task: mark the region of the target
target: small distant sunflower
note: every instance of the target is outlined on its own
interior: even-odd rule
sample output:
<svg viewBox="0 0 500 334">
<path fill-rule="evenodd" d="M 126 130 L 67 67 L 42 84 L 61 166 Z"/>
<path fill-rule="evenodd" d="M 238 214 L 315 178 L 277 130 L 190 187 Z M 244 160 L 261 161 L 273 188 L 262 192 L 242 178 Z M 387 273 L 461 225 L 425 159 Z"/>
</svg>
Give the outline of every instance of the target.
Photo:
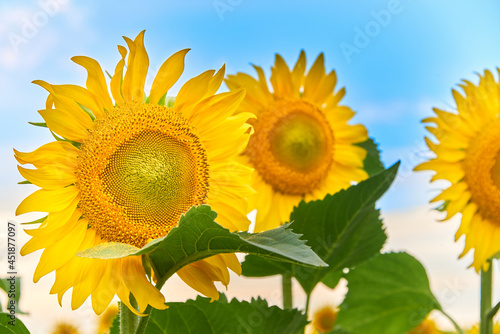
<svg viewBox="0 0 500 334">
<path fill-rule="evenodd" d="M 345 94 L 344 88 L 334 93 L 337 78 L 335 71 L 325 73 L 324 54 L 320 54 L 306 75 L 306 57 L 303 50 L 292 72 L 278 53 L 271 71 L 272 92 L 268 87 L 262 67 L 254 66 L 258 76 L 258 80 L 245 73 L 230 74 L 226 80 L 228 88 L 233 91 L 243 87 L 247 90 L 247 94 L 238 111 L 252 113 L 258 117 L 250 121 L 255 130 L 244 153 L 243 160 L 246 165 L 256 169 L 251 186 L 258 192 L 249 199 L 249 210 L 257 209 L 255 232 L 273 228 L 287 221 L 292 210 L 302 199 L 309 200 L 321 199 L 329 193 L 334 193 L 349 186 L 353 183 L 367 178 L 367 174 L 363 169 L 363 161 L 366 155 L 366 150 L 354 144 L 367 140 L 367 129 L 361 125 L 352 125 L 346 124 L 355 114 L 349 107 L 338 105 Z"/>
<path fill-rule="evenodd" d="M 110 81 L 110 96 L 103 72 L 98 62 L 88 57 L 79 56 L 71 59 L 88 71 L 86 88 L 74 85 L 52 85 L 42 81 L 34 81 L 49 92 L 45 109 L 39 111 L 50 131 L 58 135 L 58 140 L 44 145 L 30 153 L 15 152 L 19 164 L 32 164 L 36 169 L 19 168 L 21 175 L 30 182 L 42 188 L 24 199 L 17 209 L 16 215 L 37 211 L 49 213 L 38 228 L 25 231 L 32 237 L 21 250 L 22 256 L 44 248 L 34 275 L 34 282 L 55 270 L 55 282 L 50 293 L 57 294 L 60 303 L 65 292 L 72 288 L 71 307 L 76 310 L 91 295 L 93 310 L 101 315 L 116 294 L 131 310 L 137 312 L 130 304 L 129 295 L 133 295 L 142 313 L 148 305 L 161 309 L 165 308 L 164 297 L 147 279 L 140 256 L 106 260 L 77 257 L 76 253 L 103 243 L 119 242 L 141 247 L 151 240 L 165 235 L 178 224 L 179 219 L 191 206 L 206 203 L 218 213 L 217 222 L 231 230 L 246 230 L 249 224 L 245 197 L 253 191 L 249 185 L 252 170 L 235 160 L 247 144 L 252 127 L 245 122 L 254 115 L 248 113 L 233 115 L 245 94 L 243 90 L 215 95 L 224 77 L 224 67 L 216 73 L 211 70 L 191 79 L 180 89 L 173 107 L 164 105 L 166 93 L 183 73 L 186 50 L 179 51 L 165 61 L 154 79 L 149 96 L 145 97 L 144 88 L 149 63 L 141 32 L 134 40 L 124 37 L 130 51 L 125 72 L 126 47 L 118 46 L 121 58 Z M 239 274 L 242 268 L 234 254 L 214 256 L 184 267 L 177 273 L 186 283 L 206 296 L 217 299 L 219 293 L 212 282 L 220 281 L 226 286 L 229 282 L 228 268 Z"/>
<path fill-rule="evenodd" d="M 479 75 L 480 80 L 477 86 L 465 79 L 461 85 L 465 93 L 465 97 L 453 89 L 453 94 L 457 107 L 457 112 L 449 112 L 434 108 L 436 116 L 427 118 L 421 122 L 433 125 L 425 128 L 437 139 L 437 143 L 425 137 L 428 147 L 435 153 L 436 157 L 417 166 L 415 170 L 433 170 L 435 174 L 430 181 L 447 180 L 452 184 L 430 202 L 442 201 L 447 214 L 444 220 L 448 220 L 458 213 L 462 213 L 461 224 L 456 234 L 456 241 L 465 234 L 465 248 L 461 257 L 474 248 L 474 260 L 472 265 L 478 272 L 481 268 L 488 269 L 488 259 L 500 250 L 500 85 L 494 78 L 490 71 L 485 71 L 484 75 Z"/>
<path fill-rule="evenodd" d="M 479 334 L 479 325 L 474 325 L 468 332 L 467 330 L 467 334 Z M 495 323 L 493 326 L 493 334 L 500 334 L 500 323 Z"/>
<path fill-rule="evenodd" d="M 426 318 L 423 322 L 407 334 L 439 334 L 443 333 L 441 331 L 437 329 L 435 322 L 431 319 L 430 318 Z"/>
<path fill-rule="evenodd" d="M 57 323 L 51 333 L 52 334 L 78 334 L 80 333 L 77 328 L 77 327 L 70 323 L 66 322 L 59 322 L 61 323 Z"/>
<path fill-rule="evenodd" d="M 320 308 L 313 313 L 312 319 L 311 323 L 307 327 L 306 334 L 316 334 L 329 333 L 334 327 L 338 312 L 337 308 L 328 305 Z"/>
<path fill-rule="evenodd" d="M 116 304 L 111 304 L 99 317 L 97 334 L 106 334 L 110 332 L 110 328 L 112 327 L 114 319 L 118 315 L 119 309 L 118 305 Z"/>
</svg>

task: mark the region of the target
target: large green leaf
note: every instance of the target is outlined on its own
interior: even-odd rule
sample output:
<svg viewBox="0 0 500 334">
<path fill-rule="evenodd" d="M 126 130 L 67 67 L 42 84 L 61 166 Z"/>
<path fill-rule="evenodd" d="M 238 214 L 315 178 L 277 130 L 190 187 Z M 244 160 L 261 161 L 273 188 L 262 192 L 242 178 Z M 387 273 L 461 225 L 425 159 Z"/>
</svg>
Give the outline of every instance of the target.
<svg viewBox="0 0 500 334">
<path fill-rule="evenodd" d="M 361 264 L 347 274 L 348 286 L 348 292 L 341 306 L 336 323 L 336 328 L 345 330 L 354 334 L 399 334 L 406 333 L 422 322 L 430 311 L 441 308 L 438 302 L 430 290 L 429 283 L 425 269 L 416 259 L 406 253 L 389 253 L 379 255 Z"/>
<path fill-rule="evenodd" d="M 8 313 L 0 313 L 0 333 L 5 334 L 30 334 L 30 333 L 21 320 L 20 320 L 13 315 L 12 316 Z"/>
<path fill-rule="evenodd" d="M 140 249 L 133 246 L 117 243 L 108 243 L 97 246 L 77 254 L 82 257 L 101 258 L 117 258 L 134 255 L 146 255 L 159 278 L 167 278 L 187 264 L 209 257 L 216 254 L 240 252 L 254 254 L 271 259 L 293 263 L 299 263 L 314 267 L 327 265 L 306 245 L 304 240 L 299 239 L 300 235 L 293 233 L 287 225 L 271 230 L 255 234 L 251 234 L 246 232 L 232 233 L 215 222 L 216 214 L 206 204 L 191 208 L 181 219 L 178 226 L 174 228 L 164 237 L 152 241 Z"/>
<path fill-rule="evenodd" d="M 148 324 L 147 333 L 152 334 L 189 333 L 218 334 L 291 334 L 298 333 L 307 323 L 306 316 L 297 310 L 284 310 L 276 306 L 269 307 L 266 301 L 259 298 L 250 302 L 234 300 L 228 302 L 224 294 L 220 294 L 219 300 L 211 303 L 209 298 L 199 297 L 195 300 L 190 300 L 184 303 L 166 303 L 170 307 L 165 310 L 153 310 Z"/>
<path fill-rule="evenodd" d="M 363 162 L 364 168 L 367 173 L 371 176 L 375 175 L 383 171 L 385 168 L 380 158 L 380 153 L 378 149 L 378 145 L 374 141 L 372 138 L 370 138 L 364 142 L 355 145 L 359 146 L 363 148 L 368 152 Z"/>
<path fill-rule="evenodd" d="M 312 248 L 330 267 L 313 269 L 294 264 L 279 263 L 248 255 L 242 265 L 243 275 L 254 277 L 282 274 L 291 272 L 308 294 L 313 290 L 317 283 L 323 280 L 329 286 L 335 283 L 335 279 L 340 279 L 341 273 L 344 268 L 350 268 L 379 253 L 386 239 L 379 216 L 379 212 L 374 207 L 376 201 L 390 186 L 396 175 L 399 163 L 386 170 L 356 185 L 332 195 L 328 195 L 322 200 L 312 201 L 307 203 L 301 202 L 293 211 L 290 218 L 293 231 L 303 235 L 303 237 Z"/>
</svg>

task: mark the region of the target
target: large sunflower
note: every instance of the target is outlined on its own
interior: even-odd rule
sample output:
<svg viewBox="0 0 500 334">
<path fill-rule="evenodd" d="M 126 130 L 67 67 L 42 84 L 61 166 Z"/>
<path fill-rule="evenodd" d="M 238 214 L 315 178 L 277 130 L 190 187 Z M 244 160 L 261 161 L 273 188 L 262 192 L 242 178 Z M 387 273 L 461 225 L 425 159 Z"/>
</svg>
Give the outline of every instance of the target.
<svg viewBox="0 0 500 334">
<path fill-rule="evenodd" d="M 324 54 L 320 54 L 306 75 L 306 57 L 303 50 L 292 72 L 278 53 L 271 69 L 272 92 L 268 87 L 262 67 L 254 66 L 258 76 L 258 80 L 243 72 L 228 76 L 226 83 L 230 90 L 235 91 L 243 87 L 247 89 L 247 94 L 238 111 L 254 113 L 258 118 L 250 121 L 255 130 L 244 153 L 243 160 L 246 165 L 253 167 L 256 171 L 253 176 L 252 186 L 258 193 L 249 199 L 249 210 L 257 208 L 256 231 L 267 230 L 287 221 L 292 210 L 302 199 L 309 200 L 321 199 L 327 194 L 349 187 L 351 183 L 365 179 L 367 175 L 363 169 L 363 161 L 366 154 L 365 150 L 355 144 L 367 140 L 367 131 L 364 126 L 346 124 L 355 115 L 350 107 L 338 105 L 345 93 L 344 87 L 334 94 L 337 79 L 335 71 L 325 73 Z"/>
<path fill-rule="evenodd" d="M 425 119 L 421 122 L 432 124 L 425 128 L 437 139 L 437 143 L 425 137 L 428 147 L 435 153 L 436 157 L 417 166 L 414 170 L 431 170 L 436 172 L 431 180 L 448 180 L 451 184 L 430 202 L 442 201 L 447 214 L 444 220 L 449 219 L 458 213 L 462 213 L 461 224 L 456 234 L 456 241 L 465 234 L 465 248 L 461 257 L 474 248 L 474 260 L 472 265 L 477 271 L 488 268 L 488 259 L 500 250 L 500 107 L 500 84 L 495 81 L 491 72 L 485 71 L 484 75 L 480 75 L 480 80 L 477 86 L 465 79 L 461 85 L 465 93 L 465 97 L 453 89 L 453 94 L 457 107 L 457 112 L 449 112 L 434 108 L 436 116 Z"/>
<path fill-rule="evenodd" d="M 249 224 L 245 197 L 254 190 L 249 187 L 251 169 L 234 161 L 247 144 L 252 127 L 245 122 L 254 115 L 248 113 L 232 116 L 245 95 L 244 90 L 214 95 L 224 78 L 224 67 L 216 73 L 212 69 L 190 80 L 180 89 L 173 107 L 164 106 L 165 95 L 183 72 L 186 50 L 178 51 L 163 63 L 154 80 L 148 97 L 143 93 L 149 63 L 141 32 L 134 41 L 124 37 L 130 51 L 125 72 L 126 47 L 118 46 L 121 58 L 110 81 L 110 96 L 103 72 L 97 61 L 80 55 L 71 59 L 88 71 L 86 88 L 74 85 L 52 85 L 42 81 L 34 81 L 49 92 L 45 109 L 39 111 L 50 131 L 61 137 L 28 154 L 15 151 L 19 164 L 32 164 L 36 169 L 19 168 L 21 175 L 30 182 L 42 188 L 24 199 L 17 209 L 16 215 L 36 211 L 49 213 L 40 226 L 26 232 L 32 237 L 21 250 L 22 255 L 44 248 L 34 275 L 34 282 L 54 270 L 56 278 L 50 293 L 58 294 L 60 304 L 65 292 L 72 287 L 71 307 L 76 310 L 90 295 L 94 312 L 101 314 L 116 295 L 133 310 L 129 301 L 129 293 L 134 296 L 142 313 L 148 305 L 164 309 L 164 296 L 147 280 L 140 256 L 109 260 L 82 258 L 75 255 L 79 252 L 102 243 L 119 242 L 141 247 L 150 240 L 166 235 L 191 206 L 205 203 L 218 213 L 217 222 L 231 230 L 246 230 Z M 226 286 L 229 281 L 228 268 L 240 274 L 241 267 L 234 253 L 214 256 L 185 267 L 177 273 L 187 284 L 207 296 L 216 299 L 219 293 L 212 282 L 220 281 Z"/>
</svg>

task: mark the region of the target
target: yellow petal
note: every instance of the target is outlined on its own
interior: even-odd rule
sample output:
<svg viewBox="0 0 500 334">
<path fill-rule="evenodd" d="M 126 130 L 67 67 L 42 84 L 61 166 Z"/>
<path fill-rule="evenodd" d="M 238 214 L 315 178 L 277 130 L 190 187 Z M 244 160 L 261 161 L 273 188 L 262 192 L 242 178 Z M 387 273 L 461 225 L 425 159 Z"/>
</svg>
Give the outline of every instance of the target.
<svg viewBox="0 0 500 334">
<path fill-rule="evenodd" d="M 80 118 L 63 109 L 60 110 L 56 109 L 46 109 L 38 111 L 45 121 L 50 129 L 56 133 L 67 139 L 81 143 L 83 140 L 87 138 L 89 133 L 88 130 L 93 128 L 93 123 L 88 115 Z"/>
<path fill-rule="evenodd" d="M 76 167 L 77 157 L 80 151 L 75 146 L 68 142 L 60 141 L 56 141 L 45 144 L 32 152 L 26 153 L 18 151 L 14 149 L 15 157 L 20 164 L 33 164 L 35 167 L 40 168 L 48 165 L 68 166 L 68 169 L 73 169 Z"/>
<path fill-rule="evenodd" d="M 117 260 L 108 260 L 106 269 L 103 275 L 102 274 L 102 278 L 91 297 L 92 301 L 92 307 L 95 313 L 99 315 L 104 312 L 112 300 L 114 296 L 120 285 L 119 279 L 116 274 L 117 270 Z"/>
<path fill-rule="evenodd" d="M 73 61 L 86 69 L 88 74 L 86 84 L 88 90 L 94 94 L 103 107 L 107 110 L 111 110 L 113 105 L 111 100 L 107 86 L 103 72 L 101 67 L 97 61 L 91 58 L 83 56 L 76 56 L 72 58 L 72 62 Z"/>
<path fill-rule="evenodd" d="M 82 87 L 75 85 L 51 85 L 54 92 L 59 95 L 64 96 L 86 107 L 93 112 L 94 116 L 99 117 L 104 117 L 104 111 L 102 103 L 96 96 L 93 92 Z M 52 109 L 51 107 L 46 109 Z"/>
<path fill-rule="evenodd" d="M 74 286 L 72 291 L 71 306 L 73 310 L 78 309 L 96 289 L 106 270 L 106 260 L 100 259 L 95 259 L 85 258 L 85 266 L 81 268 L 83 273 L 85 273 L 85 279 L 81 280 L 79 283 Z"/>
<path fill-rule="evenodd" d="M 274 94 L 279 97 L 291 96 L 292 90 L 292 79 L 290 71 L 287 64 L 282 57 L 278 54 L 276 54 L 274 67 L 271 68 L 271 75 L 270 80 L 274 90 Z"/>
<path fill-rule="evenodd" d="M 303 86 L 304 82 L 304 76 L 306 68 L 306 55 L 304 51 L 305 50 L 301 50 L 299 56 L 299 57 L 294 67 L 291 75 L 292 81 L 292 94 L 295 96 L 299 96 L 301 87 Z"/>
<path fill-rule="evenodd" d="M 81 122 L 88 124 L 88 122 L 92 123 L 89 115 L 79 106 L 75 100 L 70 97 L 64 95 L 60 93 L 61 88 L 58 88 L 44 81 L 40 80 L 36 80 L 32 82 L 42 87 L 48 91 L 52 97 L 55 109 L 61 110 L 65 113 L 71 116 Z M 53 108 L 47 108 L 47 110 L 53 110 Z"/>
<path fill-rule="evenodd" d="M 24 199 L 19 205 L 16 211 L 16 215 L 20 215 L 29 212 L 55 212 L 60 211 L 69 206 L 79 193 L 77 188 L 73 186 L 70 186 L 62 189 L 50 190 L 41 189 L 33 193 Z"/>
<path fill-rule="evenodd" d="M 182 113 L 186 118 L 190 119 L 192 115 L 192 111 L 195 104 L 199 102 L 203 97 L 207 93 L 209 85 L 215 71 L 213 70 L 209 70 L 187 81 L 181 88 L 176 98 L 174 105 L 174 111 Z"/>
<path fill-rule="evenodd" d="M 306 98 L 313 95 L 319 88 L 325 74 L 324 58 L 324 54 L 320 52 L 320 54 L 314 62 L 305 79 L 303 97 Z"/>
<path fill-rule="evenodd" d="M 191 265 L 187 265 L 179 270 L 177 274 L 182 280 L 192 288 L 204 295 L 212 299 L 211 301 L 219 299 L 219 294 L 213 283 L 213 282 L 203 270 L 195 266 Z"/>
<path fill-rule="evenodd" d="M 59 268 L 69 261 L 76 254 L 79 247 L 82 243 L 87 231 L 87 224 L 81 223 L 76 225 L 76 227 L 68 231 L 64 236 L 60 236 L 60 240 L 44 250 L 35 271 L 33 279 L 35 283 L 42 277 L 51 272 Z"/>
<path fill-rule="evenodd" d="M 28 169 L 18 166 L 18 169 L 20 173 L 25 179 L 38 186 L 45 189 L 55 189 L 62 188 L 72 183 L 76 182 L 76 175 L 64 169 L 60 169 L 56 166 L 52 167 L 45 167 L 34 170 L 32 169 Z"/>
<path fill-rule="evenodd" d="M 185 49 L 175 53 L 171 56 L 163 63 L 158 72 L 153 82 L 149 98 L 149 102 L 153 104 L 157 104 L 161 97 L 166 94 L 169 89 L 175 84 L 181 75 L 184 69 L 184 63 L 185 57 L 187 53 L 190 49 Z"/>
<path fill-rule="evenodd" d="M 115 72 L 111 79 L 110 83 L 110 87 L 113 98 L 116 104 L 120 105 L 124 104 L 124 98 L 122 94 L 122 88 L 121 90 L 123 75 L 123 69 L 125 65 L 125 58 L 127 54 L 127 51 L 125 47 L 119 45 L 118 48 L 120 54 L 122 58 L 118 63 L 115 68 Z"/>
<path fill-rule="evenodd" d="M 122 273 L 124 282 L 135 298 L 139 307 L 141 313 L 145 310 L 148 304 L 157 309 L 165 309 L 166 307 L 164 298 L 160 291 L 153 287 L 150 282 L 147 281 L 140 256 L 122 258 Z"/>
<path fill-rule="evenodd" d="M 144 99 L 144 87 L 149 64 L 149 60 L 143 41 L 145 30 L 138 34 L 138 35 L 134 41 L 133 41 L 126 37 L 123 37 L 128 45 L 130 52 L 127 65 L 127 71 L 126 71 L 122 86 L 122 91 L 125 101 L 128 102 L 134 101 L 140 103 L 142 103 Z"/>
<path fill-rule="evenodd" d="M 227 254 L 219 254 L 219 255 L 223 260 L 226 266 L 238 275 L 241 275 L 242 272 L 241 265 L 237 257 L 234 253 L 229 253 Z"/>
</svg>

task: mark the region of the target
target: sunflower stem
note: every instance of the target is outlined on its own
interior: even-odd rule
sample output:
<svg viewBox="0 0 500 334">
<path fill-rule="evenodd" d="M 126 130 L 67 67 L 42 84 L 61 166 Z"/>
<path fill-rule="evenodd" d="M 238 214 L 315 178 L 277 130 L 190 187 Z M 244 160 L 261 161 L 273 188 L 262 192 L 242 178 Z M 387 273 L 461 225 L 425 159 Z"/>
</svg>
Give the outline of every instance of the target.
<svg viewBox="0 0 500 334">
<path fill-rule="evenodd" d="M 282 285 L 283 305 L 283 309 L 290 309 L 293 307 L 292 286 L 292 277 L 291 273 L 286 273 L 282 275 Z"/>
<path fill-rule="evenodd" d="M 137 324 L 138 320 L 138 316 L 133 313 L 124 303 L 120 302 L 120 333 L 123 334 L 134 334 Z"/>
<path fill-rule="evenodd" d="M 489 313 L 491 309 L 492 305 L 492 267 L 491 262 L 487 271 L 481 270 L 480 278 L 481 282 L 480 291 L 480 334 L 493 334 L 493 324 L 492 317 L 489 317 Z"/>
<path fill-rule="evenodd" d="M 488 312 L 487 317 L 488 315 L 488 318 L 494 319 L 493 318 L 500 309 L 500 302 L 499 302 Z"/>
<path fill-rule="evenodd" d="M 308 293 L 307 295 L 305 309 L 305 313 L 307 317 L 309 311 L 310 301 L 311 293 Z"/>
<path fill-rule="evenodd" d="M 450 320 L 455 328 L 459 334 L 464 334 L 463 330 L 461 328 L 452 317 L 442 310 L 440 310 L 441 313 Z"/>
<path fill-rule="evenodd" d="M 152 312 L 152 308 L 149 304 L 143 314 L 145 314 L 145 316 L 141 317 L 138 324 L 135 334 L 142 334 L 146 333 L 146 330 L 150 316 L 151 310 Z"/>
</svg>

